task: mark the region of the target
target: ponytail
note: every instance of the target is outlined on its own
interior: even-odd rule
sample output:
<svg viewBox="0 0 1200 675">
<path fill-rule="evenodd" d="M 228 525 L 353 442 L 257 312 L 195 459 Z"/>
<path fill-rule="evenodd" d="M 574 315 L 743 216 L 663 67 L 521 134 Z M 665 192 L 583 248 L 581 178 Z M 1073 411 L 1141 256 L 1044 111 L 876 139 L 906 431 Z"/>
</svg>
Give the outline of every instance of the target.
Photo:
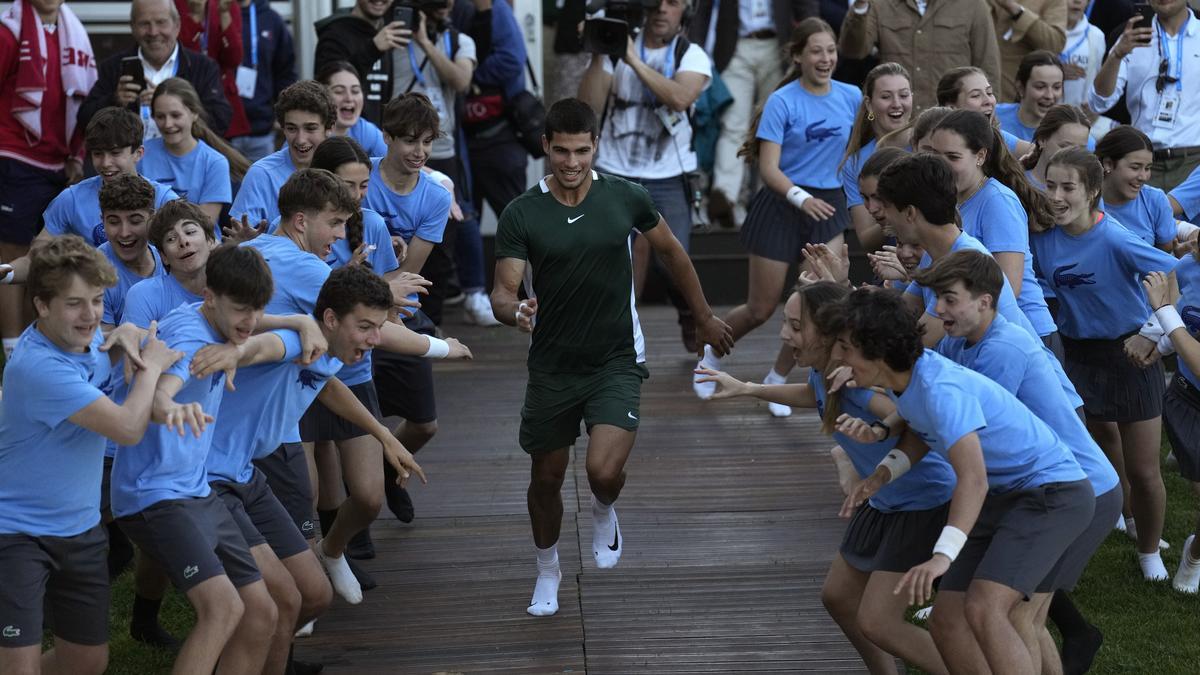
<svg viewBox="0 0 1200 675">
<path fill-rule="evenodd" d="M 339 168 L 346 164 L 361 164 L 370 169 L 372 165 L 369 156 L 359 143 L 349 136 L 330 136 L 320 143 L 314 151 L 310 166 L 314 169 L 324 169 L 336 175 Z M 351 255 L 361 246 L 364 240 L 364 219 L 360 205 L 346 222 L 346 239 Z M 364 260 L 364 265 L 370 266 L 369 261 Z"/>
</svg>

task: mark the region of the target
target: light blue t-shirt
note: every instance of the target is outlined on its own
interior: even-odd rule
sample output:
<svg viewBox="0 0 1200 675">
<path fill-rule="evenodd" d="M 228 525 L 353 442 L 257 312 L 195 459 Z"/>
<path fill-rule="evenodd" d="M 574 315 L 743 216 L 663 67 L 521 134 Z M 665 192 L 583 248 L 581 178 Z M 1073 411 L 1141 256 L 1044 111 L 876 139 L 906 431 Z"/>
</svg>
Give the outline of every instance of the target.
<svg viewBox="0 0 1200 675">
<path fill-rule="evenodd" d="M 1029 247 L 1028 216 L 1016 194 L 1009 188 L 994 178 L 988 178 L 982 187 L 959 207 L 964 232 L 980 241 L 991 254 L 1004 253 L 1018 253 L 1023 255 L 1024 267 L 1021 292 L 1017 298 L 1018 304 L 1039 336 L 1049 335 L 1057 330 L 1033 270 L 1032 255 Z"/>
<path fill-rule="evenodd" d="M 4 371 L 5 396 L 0 401 L 0 534 L 64 537 L 75 536 L 98 524 L 105 437 L 69 422 L 70 417 L 108 393 L 110 385 L 110 356 L 98 349 L 105 339 L 98 329 L 86 353 L 65 352 L 47 338 L 34 324 L 24 330 Z"/>
<path fill-rule="evenodd" d="M 1179 203 L 1187 220 L 1193 223 L 1200 218 L 1200 167 L 1197 167 L 1183 182 L 1170 191 L 1169 195 Z"/>
<path fill-rule="evenodd" d="M 229 204 L 232 198 L 232 192 L 229 163 L 227 158 L 200 139 L 192 151 L 181 157 L 176 157 L 165 148 L 164 140 L 160 137 L 145 141 L 145 153 L 137 167 L 140 174 L 159 183 L 171 186 L 178 195 L 193 203 L 200 204 L 212 203 Z"/>
<path fill-rule="evenodd" d="M 154 269 L 149 277 L 143 277 L 128 268 L 117 256 L 111 247 L 111 243 L 105 242 L 99 246 L 99 250 L 103 252 L 115 269 L 117 274 L 117 284 L 104 290 L 104 307 L 103 322 L 112 325 L 119 325 L 125 321 L 124 317 L 127 295 L 132 287 L 143 281 L 166 275 L 159 253 L 152 244 L 146 244 L 154 260 Z"/>
<path fill-rule="evenodd" d="M 1006 132 L 1010 133 L 1017 138 L 1032 143 L 1036 129 L 1024 125 L 1020 120 L 1018 112 L 1020 107 L 1020 103 L 1000 103 L 995 106 L 994 117 L 999 120 L 1001 128 Z"/>
<path fill-rule="evenodd" d="M 1180 260 L 1174 269 L 1180 293 L 1176 307 L 1189 333 L 1195 338 L 1200 340 L 1200 266 L 1195 259 L 1194 255 L 1190 254 Z M 1200 380 L 1192 369 L 1188 367 L 1183 358 L 1177 358 L 1177 372 L 1184 377 L 1195 387 L 1200 389 Z"/>
<path fill-rule="evenodd" d="M 288 146 L 285 144 L 281 149 L 255 162 L 247 172 L 230 208 L 230 214 L 233 219 L 240 219 L 243 214 L 247 215 L 251 227 L 262 221 L 270 222 L 279 216 L 278 197 L 281 188 L 296 169 L 291 159 Z"/>
<path fill-rule="evenodd" d="M 285 348 L 285 357 L 280 361 L 239 369 L 236 379 L 236 390 L 225 393 L 217 418 L 222 421 L 216 426 L 206 464 L 207 480 L 246 483 L 253 477 L 252 460 L 264 457 L 275 451 L 282 442 L 293 436 L 300 419 L 328 380 L 342 368 L 342 362 L 326 354 L 307 367 L 294 363 L 302 350 L 298 333 L 286 330 L 271 332 L 282 340 Z"/>
<path fill-rule="evenodd" d="M 138 282 L 128 291 L 125 301 L 124 320 L 142 328 L 148 328 L 151 321 L 160 321 L 174 310 L 182 305 L 202 302 L 203 298 L 188 291 L 171 274 L 162 274 Z"/>
<path fill-rule="evenodd" d="M 367 259 L 373 271 L 382 276 L 400 268 L 392 246 L 389 232 L 381 216 L 373 210 L 362 208 L 364 230 L 363 237 L 364 242 L 375 246 L 375 250 L 368 254 Z M 371 351 L 368 351 L 360 361 L 354 364 L 347 364 L 337 376 L 348 386 L 352 386 L 370 381 L 373 377 Z M 335 242 L 326 261 L 332 269 L 336 269 L 348 263 L 352 256 L 347 240 L 343 239 Z"/>
<path fill-rule="evenodd" d="M 76 234 L 97 247 L 106 242 L 107 238 L 103 225 L 98 195 L 102 184 L 102 176 L 94 176 L 69 187 L 55 197 L 47 207 L 43 216 L 46 231 L 54 235 Z M 164 203 L 180 197 L 168 186 L 151 180 L 155 193 L 155 209 L 161 208 Z"/>
<path fill-rule="evenodd" d="M 925 350 L 914 366 L 908 387 L 898 397 L 893 393 L 899 413 L 934 452 L 947 456 L 950 448 L 969 433 L 977 433 L 986 467 L 990 493 L 996 494 L 1035 487 L 1049 483 L 1083 480 L 1087 477 L 1064 442 L 1015 397 L 997 383 L 930 350 Z"/>
<path fill-rule="evenodd" d="M 1144 184 L 1134 199 L 1118 206 L 1106 201 L 1101 202 L 1100 209 L 1151 246 L 1158 244 L 1169 244 L 1175 239 L 1176 233 L 1175 219 L 1166 193 L 1155 187 Z"/>
<path fill-rule="evenodd" d="M 1039 341 L 997 314 L 982 339 L 974 345 L 968 345 L 964 337 L 944 337 L 937 346 L 937 352 L 957 363 L 986 376 L 1014 395 L 1035 415 L 1049 426 L 1069 448 L 1091 483 L 1096 496 L 1102 495 L 1118 485 L 1118 476 L 1110 462 L 1088 432 L 1071 401 L 1078 396 L 1070 383 L 1062 384 L 1056 378 Z"/>
<path fill-rule="evenodd" d="M 846 197 L 847 209 L 864 203 L 860 190 L 858 182 L 863 165 L 873 154 L 877 146 L 877 139 L 872 139 L 855 153 L 846 158 L 839 171 L 842 187 Z"/>
<path fill-rule="evenodd" d="M 271 271 L 274 281 L 274 292 L 265 309 L 265 313 L 278 315 L 299 314 L 312 315 L 321 288 L 331 272 L 330 266 L 316 255 L 302 250 L 291 240 L 283 236 L 267 234 L 259 236 L 241 245 L 255 248 L 261 253 Z"/>
<path fill-rule="evenodd" d="M 214 432 L 217 423 L 208 425 L 198 439 L 188 430 L 182 435 L 159 424 L 151 422 L 142 441 L 136 445 L 119 447 L 114 458 L 111 480 L 111 506 L 114 516 L 123 517 L 137 513 L 163 500 L 206 497 L 210 492 L 204 468 Z M 219 372 L 201 379 L 193 378 L 189 372 L 191 362 L 197 351 L 206 346 L 227 341 L 208 322 L 200 312 L 201 303 L 178 307 L 159 323 L 158 337 L 172 349 L 183 352 L 183 357 L 163 374 L 178 376 L 184 383 L 173 399 L 178 403 L 198 402 L 205 413 L 212 415 L 218 410 L 225 387 L 225 373 Z"/>
<path fill-rule="evenodd" d="M 441 243 L 452 203 L 452 197 L 449 191 L 422 172 L 413 191 L 406 195 L 400 195 L 386 186 L 380 172 L 381 158 L 372 158 L 372 168 L 367 193 L 361 205 L 365 209 L 371 209 L 382 217 L 391 235 L 400 236 L 408 243 L 414 235 L 432 243 Z"/>
<path fill-rule="evenodd" d="M 1079 236 L 1070 235 L 1060 226 L 1031 236 L 1031 245 L 1039 271 L 1053 288 L 1059 300 L 1058 322 L 1062 335 L 1075 339 L 1114 339 L 1138 330 L 1151 313 L 1140 281 L 1150 271 L 1170 272 L 1177 263 L 1173 256 L 1150 245 L 1106 214 L 1097 224 Z"/>
<path fill-rule="evenodd" d="M 956 481 L 953 469 L 943 457 L 931 453 L 914 465 L 909 472 L 886 485 L 870 499 L 871 506 L 885 512 L 925 510 L 938 507 L 950 500 Z M 832 437 L 847 453 L 861 478 L 871 475 L 878 464 L 897 443 L 897 438 L 871 443 L 860 443 L 838 432 L 833 432 Z M 844 387 L 841 402 L 841 411 L 870 423 L 880 419 L 869 412 L 869 402 L 875 393 L 869 390 Z M 819 415 L 824 416 L 827 396 L 823 374 L 813 368 L 810 372 L 808 383 L 815 395 Z"/>
<path fill-rule="evenodd" d="M 1018 144 L 1021 140 L 1016 136 L 1001 128 L 1000 133 L 1004 141 L 1006 146 L 1010 153 L 1016 153 Z"/>
<path fill-rule="evenodd" d="M 386 156 L 387 148 L 381 129 L 365 118 L 360 116 L 358 122 L 348 130 L 347 135 L 359 143 L 371 158 Z"/>
<path fill-rule="evenodd" d="M 834 189 L 841 186 L 838 167 L 847 147 L 857 108 L 862 98 L 862 92 L 856 87 L 834 80 L 830 91 L 823 95 L 811 94 L 796 80 L 774 91 L 766 102 L 756 133 L 758 139 L 781 145 L 780 170 L 796 185 L 821 189 Z"/>
</svg>

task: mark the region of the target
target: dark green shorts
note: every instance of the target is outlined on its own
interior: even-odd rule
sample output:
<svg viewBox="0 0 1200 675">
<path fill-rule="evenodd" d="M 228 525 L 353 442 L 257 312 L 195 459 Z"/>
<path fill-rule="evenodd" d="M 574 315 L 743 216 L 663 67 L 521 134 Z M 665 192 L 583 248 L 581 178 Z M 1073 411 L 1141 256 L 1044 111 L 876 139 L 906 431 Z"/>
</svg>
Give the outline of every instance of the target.
<svg viewBox="0 0 1200 675">
<path fill-rule="evenodd" d="M 650 376 L 644 364 L 613 365 L 590 373 L 551 373 L 530 371 L 525 400 L 521 412 L 520 445 L 529 455 L 540 454 L 571 446 L 579 435 L 580 421 L 585 422 L 588 429 L 597 424 L 606 424 L 632 431 L 638 428 L 640 413 L 640 392 L 642 381 Z"/>
</svg>

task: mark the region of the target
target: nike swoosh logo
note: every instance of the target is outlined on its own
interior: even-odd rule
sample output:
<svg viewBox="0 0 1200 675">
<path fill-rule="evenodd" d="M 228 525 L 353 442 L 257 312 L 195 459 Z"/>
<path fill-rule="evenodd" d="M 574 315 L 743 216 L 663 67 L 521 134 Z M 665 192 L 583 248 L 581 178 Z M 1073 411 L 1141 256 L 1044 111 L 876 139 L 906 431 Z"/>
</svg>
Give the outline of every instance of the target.
<svg viewBox="0 0 1200 675">
<path fill-rule="evenodd" d="M 611 551 L 616 552 L 620 548 L 619 543 L 619 529 L 614 531 L 614 542 L 608 547 Z"/>
<path fill-rule="evenodd" d="M 638 421 L 638 417 L 634 416 L 632 412 L 627 412 L 627 416 L 632 420 L 634 421 Z"/>
<path fill-rule="evenodd" d="M 568 224 L 571 224 L 577 221 L 582 218 L 586 214 L 582 214 L 573 218 L 568 217 L 567 220 Z"/>
</svg>

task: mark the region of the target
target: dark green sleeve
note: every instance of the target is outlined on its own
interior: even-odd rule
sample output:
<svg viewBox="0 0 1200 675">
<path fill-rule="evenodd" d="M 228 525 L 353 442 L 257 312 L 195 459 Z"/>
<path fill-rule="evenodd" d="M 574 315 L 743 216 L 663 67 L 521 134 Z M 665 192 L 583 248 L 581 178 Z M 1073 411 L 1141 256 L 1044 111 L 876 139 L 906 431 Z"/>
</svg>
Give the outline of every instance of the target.
<svg viewBox="0 0 1200 675">
<path fill-rule="evenodd" d="M 523 220 L 518 204 L 514 201 L 505 208 L 498 220 L 495 244 L 495 258 L 514 258 L 528 261 L 528 255 L 527 238 Z"/>
<path fill-rule="evenodd" d="M 648 231 L 657 225 L 661 217 L 651 197 L 643 186 L 630 182 L 625 182 L 630 192 L 628 202 L 630 206 L 633 227 L 642 232 Z"/>
</svg>

